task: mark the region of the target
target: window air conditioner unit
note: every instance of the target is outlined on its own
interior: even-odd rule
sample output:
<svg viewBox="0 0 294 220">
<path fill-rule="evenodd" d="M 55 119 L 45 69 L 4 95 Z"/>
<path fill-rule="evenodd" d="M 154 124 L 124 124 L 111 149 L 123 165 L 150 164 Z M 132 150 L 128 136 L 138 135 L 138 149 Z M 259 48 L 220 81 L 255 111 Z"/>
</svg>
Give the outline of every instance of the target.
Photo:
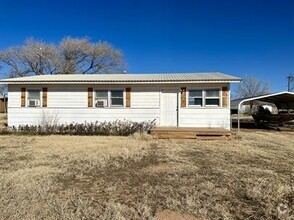
<svg viewBox="0 0 294 220">
<path fill-rule="evenodd" d="M 107 107 L 107 100 L 97 100 L 95 104 L 96 107 L 101 107 L 99 108 Z"/>
<path fill-rule="evenodd" d="M 31 107 L 36 107 L 40 105 L 40 101 L 38 100 L 33 99 L 28 101 L 28 106 Z"/>
</svg>

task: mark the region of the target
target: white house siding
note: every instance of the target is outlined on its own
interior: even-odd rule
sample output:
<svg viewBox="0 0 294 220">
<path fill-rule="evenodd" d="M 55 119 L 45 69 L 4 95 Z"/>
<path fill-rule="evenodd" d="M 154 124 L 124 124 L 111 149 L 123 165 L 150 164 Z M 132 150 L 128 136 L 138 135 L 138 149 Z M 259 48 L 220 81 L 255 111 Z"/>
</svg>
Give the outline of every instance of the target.
<svg viewBox="0 0 294 220">
<path fill-rule="evenodd" d="M 15 107 L 20 107 L 21 103 L 21 95 L 20 90 L 21 86 L 15 86 L 9 85 L 8 88 L 9 92 L 8 93 L 8 108 Z M 9 114 L 9 111 L 8 112 Z"/>
<path fill-rule="evenodd" d="M 61 86 L 63 87 L 57 86 L 48 86 L 48 94 L 47 103 L 48 107 L 61 108 L 65 107 L 70 108 L 82 108 L 87 106 L 88 95 L 87 91 L 87 87 L 67 87 Z"/>
<path fill-rule="evenodd" d="M 108 121 L 122 120 L 143 121 L 154 120 L 159 121 L 159 109 L 136 109 L 132 108 L 110 109 L 84 108 L 48 108 L 44 109 L 40 108 L 10 108 L 9 113 L 8 122 L 9 126 L 17 126 L 20 124 L 40 124 L 45 119 L 53 122 L 62 123 L 69 123 L 74 122 L 79 123 L 101 121 L 99 122 Z"/>
<path fill-rule="evenodd" d="M 159 88 L 155 88 L 137 87 L 132 87 L 131 92 L 131 106 L 135 108 L 142 107 L 155 108 L 159 108 L 160 106 L 160 90 Z"/>
<path fill-rule="evenodd" d="M 197 85 L 193 84 L 191 85 L 187 85 L 187 95 L 186 99 L 187 107 L 185 108 L 179 108 L 179 123 L 178 121 L 180 127 L 196 127 L 217 128 L 221 128 L 230 129 L 231 124 L 230 113 L 230 86 L 227 82 L 227 84 L 205 84 Z M 195 89 L 208 89 L 210 88 L 219 88 L 221 92 L 220 93 L 220 107 L 188 107 L 188 91 Z M 223 103 L 222 102 L 222 94 L 221 87 L 228 87 L 229 91 L 228 104 L 228 108 L 222 108 Z"/>
<path fill-rule="evenodd" d="M 70 123 L 74 122 L 78 123 L 102 121 L 129 120 L 140 122 L 141 121 L 154 121 L 159 124 L 159 88 L 132 88 L 131 95 L 131 107 L 129 108 L 122 107 L 96 108 L 95 107 L 91 108 L 87 107 L 88 96 L 87 89 L 88 87 L 92 87 L 94 91 L 101 89 L 124 89 L 126 86 L 99 86 L 93 85 L 89 86 L 85 85 L 81 86 L 75 84 L 75 87 L 64 85 L 59 86 L 55 85 L 47 85 L 41 86 L 35 85 L 26 85 L 22 86 L 16 85 L 9 85 L 9 97 L 10 101 L 8 105 L 8 126 L 17 126 L 21 124 L 29 124 L 33 125 L 40 124 L 44 119 L 54 121 L 60 123 Z M 48 88 L 47 99 L 47 108 L 38 108 L 20 107 L 21 103 L 21 87 L 25 87 L 27 90 L 34 89 L 38 89 L 42 90 L 42 87 Z"/>
<path fill-rule="evenodd" d="M 206 127 L 217 128 L 215 127 L 229 129 L 230 127 L 230 109 L 228 108 L 210 108 L 212 109 L 206 108 L 181 108 L 180 110 L 179 119 L 179 123 L 180 127 Z"/>
<path fill-rule="evenodd" d="M 60 123 L 70 123 L 75 122 L 79 123 L 101 121 L 127 120 L 140 121 L 156 120 L 156 124 L 160 125 L 160 93 L 161 89 L 179 89 L 179 98 L 178 102 L 180 103 L 180 88 L 185 87 L 188 89 L 219 88 L 225 86 L 229 87 L 229 83 L 223 84 L 205 84 L 181 84 L 173 85 L 169 84 L 163 85 L 113 85 L 109 86 L 105 85 L 19 85 L 9 85 L 8 101 L 8 126 L 17 126 L 21 124 L 40 124 L 44 118 L 49 118 Z M 230 128 L 230 112 L 229 108 L 204 108 L 206 107 L 197 108 L 187 107 L 185 108 L 179 108 L 178 117 L 178 125 L 181 127 L 213 127 Z M 124 107 L 112 108 L 91 108 L 87 107 L 88 94 L 86 89 L 90 86 L 94 91 L 98 89 L 125 89 L 125 87 L 131 87 L 131 108 Z M 42 87 L 48 88 L 47 99 L 47 108 L 35 108 L 21 107 L 21 87 L 25 87 L 26 90 L 33 89 L 42 89 Z"/>
</svg>

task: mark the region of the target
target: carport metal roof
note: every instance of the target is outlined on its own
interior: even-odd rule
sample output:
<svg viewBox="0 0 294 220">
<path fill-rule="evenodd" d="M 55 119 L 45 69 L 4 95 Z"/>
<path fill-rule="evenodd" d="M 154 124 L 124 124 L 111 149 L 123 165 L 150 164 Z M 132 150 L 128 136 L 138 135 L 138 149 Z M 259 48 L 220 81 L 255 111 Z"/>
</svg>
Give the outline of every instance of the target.
<svg viewBox="0 0 294 220">
<path fill-rule="evenodd" d="M 294 109 L 294 94 L 293 92 L 289 92 L 286 91 L 282 92 L 265 95 L 259 96 L 242 100 L 239 104 L 238 107 L 238 132 L 240 129 L 240 122 L 239 111 L 242 105 L 253 101 L 261 101 L 275 104 L 278 109 Z"/>
</svg>

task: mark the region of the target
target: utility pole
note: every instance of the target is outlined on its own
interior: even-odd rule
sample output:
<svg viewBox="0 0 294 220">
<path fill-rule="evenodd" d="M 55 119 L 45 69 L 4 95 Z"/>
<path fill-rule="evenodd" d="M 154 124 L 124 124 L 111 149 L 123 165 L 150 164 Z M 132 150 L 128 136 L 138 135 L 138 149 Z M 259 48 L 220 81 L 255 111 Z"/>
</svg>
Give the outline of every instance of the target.
<svg viewBox="0 0 294 220">
<path fill-rule="evenodd" d="M 292 82 L 294 82 L 294 76 L 292 75 L 290 75 L 287 77 L 288 81 L 288 92 L 291 92 L 294 86 L 292 88 Z"/>
</svg>

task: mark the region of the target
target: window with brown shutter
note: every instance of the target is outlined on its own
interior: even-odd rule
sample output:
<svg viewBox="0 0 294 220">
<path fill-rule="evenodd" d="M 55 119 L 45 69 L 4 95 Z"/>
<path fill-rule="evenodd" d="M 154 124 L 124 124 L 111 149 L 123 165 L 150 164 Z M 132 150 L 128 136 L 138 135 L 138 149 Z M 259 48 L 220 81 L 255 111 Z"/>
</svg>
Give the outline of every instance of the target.
<svg viewBox="0 0 294 220">
<path fill-rule="evenodd" d="M 47 88 L 44 87 L 42 90 L 42 107 L 47 107 Z"/>
<path fill-rule="evenodd" d="M 182 87 L 181 90 L 181 107 L 186 107 L 186 87 Z"/>
<path fill-rule="evenodd" d="M 126 107 L 131 107 L 131 88 L 126 88 Z"/>
<path fill-rule="evenodd" d="M 25 107 L 26 105 L 26 88 L 21 88 L 21 107 Z"/>
<path fill-rule="evenodd" d="M 228 108 L 229 94 L 228 87 L 222 87 L 222 107 L 224 108 Z"/>
<path fill-rule="evenodd" d="M 88 88 L 88 107 L 93 107 L 93 88 Z"/>
</svg>

